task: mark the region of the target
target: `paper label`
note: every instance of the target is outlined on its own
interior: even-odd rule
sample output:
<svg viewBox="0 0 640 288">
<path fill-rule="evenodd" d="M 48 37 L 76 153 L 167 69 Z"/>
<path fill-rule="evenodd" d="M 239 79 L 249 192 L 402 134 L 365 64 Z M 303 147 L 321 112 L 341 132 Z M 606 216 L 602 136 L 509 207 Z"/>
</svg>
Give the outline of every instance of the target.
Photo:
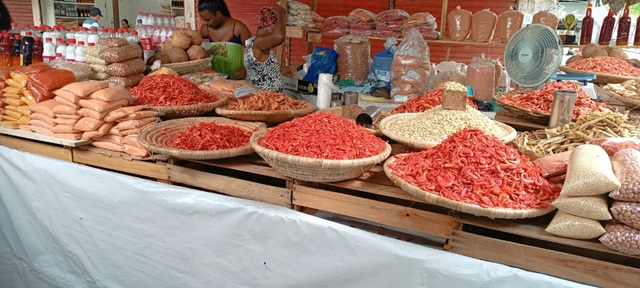
<svg viewBox="0 0 640 288">
<path fill-rule="evenodd" d="M 254 88 L 246 86 L 243 85 L 243 86 L 236 88 L 233 91 L 235 97 L 237 98 L 245 96 L 251 94 L 256 94 L 257 92 Z"/>
<path fill-rule="evenodd" d="M 416 79 L 416 80 L 420 78 L 420 75 L 416 72 L 412 70 L 410 70 L 407 74 L 407 76 L 411 78 Z"/>
<path fill-rule="evenodd" d="M 379 70 L 375 70 L 375 74 L 377 79 L 381 81 L 390 82 L 391 80 L 391 75 L 390 71 Z"/>
</svg>

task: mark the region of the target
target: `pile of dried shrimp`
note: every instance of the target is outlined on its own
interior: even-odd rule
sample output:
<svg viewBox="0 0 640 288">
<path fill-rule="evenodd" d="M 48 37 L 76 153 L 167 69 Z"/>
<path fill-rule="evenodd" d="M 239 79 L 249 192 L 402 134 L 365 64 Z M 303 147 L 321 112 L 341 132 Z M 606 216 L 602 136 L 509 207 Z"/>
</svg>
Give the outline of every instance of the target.
<svg viewBox="0 0 640 288">
<path fill-rule="evenodd" d="M 230 109 L 248 111 L 272 111 L 295 110 L 302 109 L 307 105 L 305 101 L 295 100 L 282 93 L 275 92 L 267 90 L 260 90 L 254 95 L 244 97 L 236 99 L 237 103 L 230 104 L 227 108 Z"/>
</svg>

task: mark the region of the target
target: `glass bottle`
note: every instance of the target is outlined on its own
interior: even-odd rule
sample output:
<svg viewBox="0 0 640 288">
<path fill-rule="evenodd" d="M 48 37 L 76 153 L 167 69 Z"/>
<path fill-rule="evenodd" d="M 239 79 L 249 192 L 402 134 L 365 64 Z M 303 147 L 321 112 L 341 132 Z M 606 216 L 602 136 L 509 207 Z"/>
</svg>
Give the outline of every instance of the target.
<svg viewBox="0 0 640 288">
<path fill-rule="evenodd" d="M 20 66 L 28 66 L 32 64 L 33 58 L 33 47 L 35 40 L 32 35 L 32 30 L 31 32 L 30 30 L 25 32 L 25 36 L 22 40 L 20 46 Z"/>
<path fill-rule="evenodd" d="M 13 44 L 9 36 L 9 33 L 2 33 L 2 38 L 0 42 L 0 68 L 6 68 L 11 66 L 12 64 L 12 59 L 13 57 L 12 52 L 13 48 Z"/>
<path fill-rule="evenodd" d="M 624 10 L 623 15 L 619 20 L 618 23 L 618 29 L 616 41 L 616 45 L 621 46 L 627 46 L 629 42 L 629 36 L 631 25 L 631 18 L 629 15 L 629 8 L 627 5 Z"/>
<path fill-rule="evenodd" d="M 581 28 L 579 45 L 586 45 L 591 43 L 592 41 L 592 36 L 593 30 L 594 20 L 592 16 L 592 3 L 589 3 L 587 7 L 586 14 L 582 21 Z"/>
<path fill-rule="evenodd" d="M 33 44 L 32 51 L 32 63 L 42 63 L 43 61 L 44 44 L 43 44 L 41 36 L 36 36 Z"/>
<path fill-rule="evenodd" d="M 17 35 L 14 35 L 13 43 L 13 47 L 12 51 L 13 55 L 12 60 L 12 66 L 20 66 L 20 59 L 21 51 L 20 46 L 21 48 L 21 42 L 22 38 L 20 34 L 15 34 Z"/>
<path fill-rule="evenodd" d="M 610 9 L 608 15 L 604 18 L 601 29 L 598 44 L 601 45 L 609 45 L 610 42 L 612 38 L 613 29 L 615 25 L 615 18 L 613 10 Z"/>
</svg>

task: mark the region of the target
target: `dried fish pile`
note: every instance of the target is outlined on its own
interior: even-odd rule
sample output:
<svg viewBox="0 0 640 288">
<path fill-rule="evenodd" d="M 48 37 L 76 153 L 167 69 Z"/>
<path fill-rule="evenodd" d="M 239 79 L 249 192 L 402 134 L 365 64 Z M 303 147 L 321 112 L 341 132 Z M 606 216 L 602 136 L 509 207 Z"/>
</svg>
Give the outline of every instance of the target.
<svg viewBox="0 0 640 288">
<path fill-rule="evenodd" d="M 572 150 L 583 144 L 588 142 L 593 139 L 607 137 L 613 138 L 618 137 L 629 137 L 640 138 L 639 120 L 630 120 L 627 113 L 624 114 L 607 110 L 605 111 L 592 112 L 584 116 L 579 117 L 576 121 L 566 125 L 555 128 L 523 133 L 517 143 L 520 149 L 527 150 L 541 156 L 545 156 Z"/>
</svg>

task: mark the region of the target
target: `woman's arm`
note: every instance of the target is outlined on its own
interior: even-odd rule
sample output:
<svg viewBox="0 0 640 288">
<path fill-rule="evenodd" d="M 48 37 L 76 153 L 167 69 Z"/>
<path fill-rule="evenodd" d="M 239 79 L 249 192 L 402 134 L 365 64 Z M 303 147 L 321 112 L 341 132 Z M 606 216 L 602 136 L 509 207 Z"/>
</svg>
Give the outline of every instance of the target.
<svg viewBox="0 0 640 288">
<path fill-rule="evenodd" d="M 238 27 L 237 29 L 238 33 L 238 37 L 239 37 L 241 42 L 244 47 L 245 45 L 246 40 L 252 37 L 252 34 L 247 26 L 241 21 L 237 20 Z"/>
<path fill-rule="evenodd" d="M 208 26 L 205 24 L 201 25 L 201 26 L 199 30 L 201 37 L 205 38 L 206 36 L 208 39 Z"/>
<path fill-rule="evenodd" d="M 286 28 L 285 23 L 286 19 L 285 10 L 280 6 L 277 5 L 272 8 L 277 17 L 277 21 L 274 28 L 264 28 L 267 29 L 273 29 L 273 31 L 266 35 L 259 35 L 255 37 L 254 44 L 254 49 L 256 49 L 265 52 L 270 50 L 280 45 L 284 42 L 286 35 Z"/>
</svg>

